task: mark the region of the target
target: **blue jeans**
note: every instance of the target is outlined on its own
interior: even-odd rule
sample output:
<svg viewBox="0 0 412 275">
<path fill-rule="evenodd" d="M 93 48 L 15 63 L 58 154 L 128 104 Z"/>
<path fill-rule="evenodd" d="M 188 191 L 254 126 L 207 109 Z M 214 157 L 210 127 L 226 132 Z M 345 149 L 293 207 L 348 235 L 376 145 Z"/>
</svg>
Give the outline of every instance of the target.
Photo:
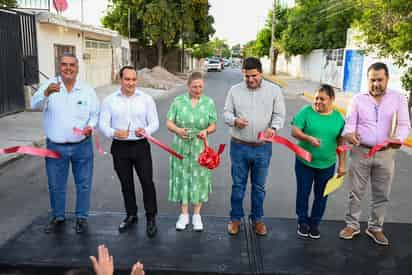
<svg viewBox="0 0 412 275">
<path fill-rule="evenodd" d="M 249 172 L 250 170 L 252 188 L 251 195 L 251 212 L 250 217 L 253 222 L 256 222 L 261 220 L 264 214 L 263 209 L 263 204 L 265 196 L 265 183 L 272 154 L 272 145 L 269 143 L 256 147 L 238 143 L 232 140 L 230 149 L 232 182 L 233 180 L 231 199 L 231 209 L 230 216 L 232 221 L 238 221 L 244 216 L 243 201 L 248 179 Z"/>
<path fill-rule="evenodd" d="M 295 167 L 295 171 L 297 183 L 296 208 L 296 213 L 298 217 L 298 223 L 301 224 L 303 223 L 311 225 L 318 225 L 322 218 L 326 208 L 327 198 L 323 196 L 324 189 L 329 179 L 333 177 L 335 169 L 335 164 L 327 168 L 321 169 L 309 167 L 296 157 Z M 312 189 L 312 185 L 314 185 L 314 199 L 310 218 L 308 215 L 308 211 L 309 197 Z"/>
<path fill-rule="evenodd" d="M 87 139 L 77 144 L 56 144 L 47 139 L 47 148 L 59 152 L 62 158 L 58 159 L 46 158 L 46 169 L 48 178 L 49 196 L 51 208 L 53 216 L 59 219 L 63 219 L 65 216 L 66 194 L 68 173 L 70 164 L 71 162 L 76 190 L 76 207 L 75 214 L 77 218 L 87 218 L 90 206 L 90 196 L 93 173 L 93 148 L 91 138 L 87 138 Z"/>
</svg>

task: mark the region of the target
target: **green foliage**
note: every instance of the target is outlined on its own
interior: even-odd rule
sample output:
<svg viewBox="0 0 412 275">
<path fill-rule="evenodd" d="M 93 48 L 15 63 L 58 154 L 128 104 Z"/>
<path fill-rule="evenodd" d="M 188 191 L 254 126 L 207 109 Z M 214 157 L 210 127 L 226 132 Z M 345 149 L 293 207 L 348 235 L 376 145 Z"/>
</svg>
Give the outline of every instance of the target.
<svg viewBox="0 0 412 275">
<path fill-rule="evenodd" d="M 259 57 L 258 55 L 258 51 L 256 47 L 256 42 L 257 41 L 253 40 L 246 43 L 243 48 L 243 56 L 244 58 L 251 57 Z"/>
<path fill-rule="evenodd" d="M 215 38 L 209 42 L 212 48 L 213 48 L 214 54 L 212 55 L 216 56 L 228 58 L 231 54 L 231 52 L 228 45 L 226 41 L 218 38 Z"/>
<path fill-rule="evenodd" d="M 205 43 L 199 45 L 195 45 L 193 55 L 198 58 L 203 58 L 212 56 L 216 56 L 228 58 L 231 56 L 231 52 L 228 45 L 226 41 L 218 38 L 214 38 L 214 39 Z"/>
<path fill-rule="evenodd" d="M 316 49 L 328 49 L 341 48 L 345 47 L 346 41 L 346 34 L 347 30 L 355 19 L 359 16 L 359 9 L 356 0 L 343 0 L 339 1 L 333 0 L 299 0 L 296 4 L 288 13 L 287 29 L 282 34 L 282 40 L 285 52 L 290 55 L 307 54 Z"/>
<path fill-rule="evenodd" d="M 254 47 L 255 47 L 255 54 L 260 57 L 267 56 L 269 56 L 271 44 L 271 29 L 265 28 L 261 30 L 257 35 Z"/>
<path fill-rule="evenodd" d="M 214 21 L 213 17 L 209 15 L 209 5 L 207 0 L 111 0 L 108 13 L 102 20 L 102 24 L 106 27 L 119 31 L 122 35 L 129 36 L 129 30 L 131 38 L 136 38 L 141 45 L 148 46 L 155 45 L 160 51 L 164 47 L 169 48 L 175 45 L 182 39 L 187 46 L 192 46 L 196 44 L 207 42 L 209 38 L 215 31 L 212 25 Z M 130 13 L 130 30 L 128 29 L 129 11 Z"/>
<path fill-rule="evenodd" d="M 272 31 L 272 23 L 273 9 L 268 14 L 266 21 L 265 27 L 258 32 L 254 46 L 251 41 L 249 43 L 247 52 L 253 56 L 261 57 L 266 56 L 270 56 L 270 52 Z M 276 52 L 280 52 L 282 49 L 282 41 L 281 43 L 282 32 L 286 29 L 287 25 L 287 8 L 282 8 L 279 4 L 276 7 L 276 14 L 275 19 L 276 17 L 275 32 L 275 48 Z"/>
<path fill-rule="evenodd" d="M 405 0 L 359 0 L 362 8 L 362 17 L 356 22 L 356 26 L 362 31 L 362 38 L 369 46 L 369 50 L 378 50 L 379 54 L 386 57 L 391 56 L 399 66 L 405 66 L 412 62 L 412 2 Z M 402 78 L 403 87 L 407 90 L 412 92 L 412 70 L 410 67 L 408 71 Z"/>
<path fill-rule="evenodd" d="M 16 0 L 0 0 L 0 7 L 4 7 L 13 8 L 18 6 L 16 5 L 18 5 Z"/>
<path fill-rule="evenodd" d="M 401 78 L 403 88 L 407 91 L 408 91 L 412 92 L 412 67 L 409 67 L 407 71 Z"/>
<path fill-rule="evenodd" d="M 211 43 L 205 43 L 201 44 L 198 44 L 194 45 L 192 54 L 194 57 L 199 59 L 202 58 L 208 57 L 214 55 L 214 50 L 210 44 Z"/>
</svg>

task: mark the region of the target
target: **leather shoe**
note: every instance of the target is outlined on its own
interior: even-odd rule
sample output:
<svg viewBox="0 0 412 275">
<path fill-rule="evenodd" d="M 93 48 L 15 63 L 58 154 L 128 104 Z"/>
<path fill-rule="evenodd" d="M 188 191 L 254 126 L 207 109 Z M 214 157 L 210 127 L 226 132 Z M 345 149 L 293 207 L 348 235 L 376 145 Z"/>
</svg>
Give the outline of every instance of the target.
<svg viewBox="0 0 412 275">
<path fill-rule="evenodd" d="M 254 224 L 255 232 L 257 235 L 261 236 L 265 236 L 267 233 L 267 229 L 265 225 L 262 221 L 259 221 Z"/>
<path fill-rule="evenodd" d="M 81 234 L 87 231 L 88 225 L 87 220 L 84 218 L 77 218 L 76 221 L 75 230 L 77 234 Z"/>
<path fill-rule="evenodd" d="M 157 228 L 156 224 L 155 219 L 149 219 L 151 220 L 147 220 L 147 224 L 146 231 L 147 235 L 149 238 L 153 238 L 156 234 L 157 232 Z"/>
<path fill-rule="evenodd" d="M 65 221 L 65 219 L 63 218 L 59 218 L 53 217 L 48 223 L 45 228 L 44 231 L 44 232 L 48 234 L 49 233 L 53 232 L 64 225 Z"/>
<path fill-rule="evenodd" d="M 241 225 L 240 221 L 231 221 L 228 223 L 227 230 L 230 235 L 237 235 L 239 233 L 240 229 L 240 223 Z"/>
<path fill-rule="evenodd" d="M 131 227 L 135 224 L 136 224 L 138 220 L 137 216 L 127 216 L 120 224 L 118 229 L 120 232 L 124 232 L 125 231 Z"/>
</svg>

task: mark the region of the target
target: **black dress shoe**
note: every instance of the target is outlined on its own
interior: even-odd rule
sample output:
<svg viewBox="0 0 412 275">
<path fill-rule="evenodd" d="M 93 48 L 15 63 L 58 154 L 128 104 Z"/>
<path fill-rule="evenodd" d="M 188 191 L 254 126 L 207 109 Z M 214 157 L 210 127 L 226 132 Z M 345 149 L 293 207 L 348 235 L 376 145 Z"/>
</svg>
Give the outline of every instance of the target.
<svg viewBox="0 0 412 275">
<path fill-rule="evenodd" d="M 156 234 L 157 232 L 157 228 L 156 224 L 155 219 L 149 219 L 151 220 L 147 220 L 147 224 L 146 231 L 147 235 L 149 238 L 153 238 Z"/>
<path fill-rule="evenodd" d="M 87 231 L 88 225 L 87 220 L 83 218 L 77 218 L 76 221 L 75 230 L 77 234 L 81 234 Z"/>
<path fill-rule="evenodd" d="M 121 223 L 119 226 L 119 231 L 122 232 L 126 231 L 128 229 L 137 223 L 138 219 L 137 216 L 127 216 Z"/>
<path fill-rule="evenodd" d="M 65 221 L 65 219 L 64 218 L 60 218 L 52 217 L 54 218 L 50 219 L 44 230 L 44 232 L 48 234 L 49 233 L 53 232 L 64 225 Z"/>
</svg>

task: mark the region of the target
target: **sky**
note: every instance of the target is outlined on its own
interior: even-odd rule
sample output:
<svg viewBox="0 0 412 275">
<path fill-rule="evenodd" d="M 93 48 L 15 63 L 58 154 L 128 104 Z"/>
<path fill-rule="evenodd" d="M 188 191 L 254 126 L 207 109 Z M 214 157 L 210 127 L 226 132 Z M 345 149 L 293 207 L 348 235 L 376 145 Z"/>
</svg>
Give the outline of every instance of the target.
<svg viewBox="0 0 412 275">
<path fill-rule="evenodd" d="M 269 11 L 273 5 L 273 0 L 208 0 L 211 6 L 210 10 L 210 14 L 214 17 L 215 21 L 214 27 L 216 31 L 214 36 L 222 39 L 226 39 L 229 45 L 232 46 L 239 43 L 244 44 L 249 41 L 255 39 L 259 30 L 263 28 Z"/>
<path fill-rule="evenodd" d="M 263 28 L 269 11 L 273 5 L 273 0 L 208 0 L 211 6 L 210 10 L 210 14 L 214 17 L 215 21 L 214 27 L 216 31 L 215 36 L 221 39 L 225 39 L 230 46 L 240 43 L 244 44 L 249 41 L 255 39 L 259 30 Z M 84 12 L 84 22 L 93 25 L 101 25 L 100 20 L 104 15 L 107 7 L 108 0 L 83 0 Z M 63 16 L 80 20 L 81 18 L 81 0 L 67 0 L 69 5 L 68 10 L 63 13 Z M 291 0 L 281 0 L 284 1 L 293 1 Z"/>
</svg>

